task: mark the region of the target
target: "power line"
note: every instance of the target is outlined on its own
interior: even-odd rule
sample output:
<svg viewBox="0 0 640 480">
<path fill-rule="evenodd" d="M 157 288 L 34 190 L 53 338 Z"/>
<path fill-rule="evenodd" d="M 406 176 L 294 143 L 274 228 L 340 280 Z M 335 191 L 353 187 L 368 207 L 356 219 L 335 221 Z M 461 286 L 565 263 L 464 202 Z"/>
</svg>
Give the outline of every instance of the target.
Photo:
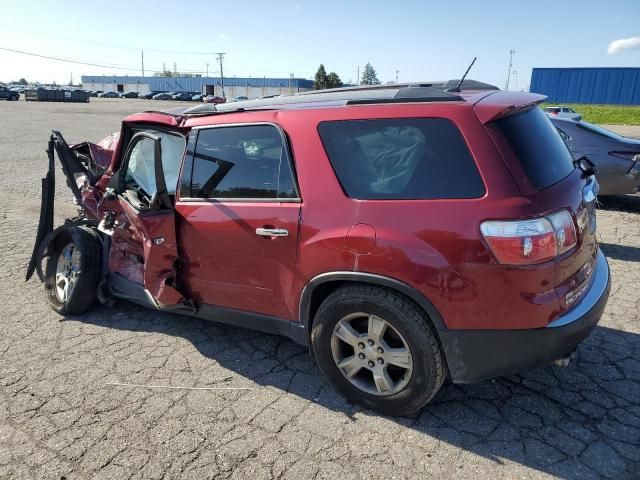
<svg viewBox="0 0 640 480">
<path fill-rule="evenodd" d="M 1 27 L 13 30 L 37 34 L 43 37 L 49 37 L 79 43 L 96 45 L 111 48 L 133 50 L 139 50 L 141 47 L 136 47 L 113 44 L 109 44 L 83 38 L 82 39 L 59 35 L 48 32 L 43 33 L 36 30 L 27 29 L 14 27 L 10 25 L 0 24 Z M 146 49 L 147 52 L 173 54 L 198 55 L 210 55 L 214 52 L 190 51 L 167 50 L 153 49 Z"/>
<path fill-rule="evenodd" d="M 165 71 L 165 65 L 161 68 L 151 68 L 144 65 L 144 52 L 141 50 L 141 64 L 136 66 L 119 64 L 95 63 L 76 59 L 46 55 L 34 52 L 8 48 L 6 47 L 0 47 L 0 50 L 22 55 L 45 59 L 60 62 L 95 67 L 117 70 L 128 71 L 154 71 L 158 72 Z M 254 70 L 249 70 L 241 69 L 233 71 L 239 73 L 244 73 L 257 78 L 263 76 L 263 74 L 274 74 L 291 73 L 283 71 L 262 71 L 258 76 Z M 198 69 L 196 70 L 181 70 L 181 73 L 190 74 L 208 74 L 207 70 Z M 217 52 L 217 61 L 221 63 L 221 78 L 223 75 L 223 68 L 222 61 L 226 52 Z M 310 78 L 314 75 L 309 75 Z"/>
<path fill-rule="evenodd" d="M 103 64 L 88 62 L 67 58 L 47 55 L 31 52 L 3 47 L 0 47 L 0 50 L 19 54 L 29 56 L 67 63 L 104 68 L 120 70 L 128 70 L 135 71 L 139 69 L 139 66 L 131 66 L 116 64 Z M 186 71 L 183 73 L 204 73 L 200 70 L 196 70 L 194 71 Z M 160 71 L 157 67 L 150 70 Z M 162 71 L 166 70 L 163 65 Z"/>
<path fill-rule="evenodd" d="M 20 50 L 12 49 L 4 47 L 0 47 L 0 50 L 6 51 L 14 53 L 57 61 L 76 64 L 105 68 L 124 70 L 137 70 L 138 67 L 127 66 L 119 65 L 99 64 L 70 59 L 61 57 L 57 57 L 39 54 L 33 52 L 29 52 Z"/>
</svg>

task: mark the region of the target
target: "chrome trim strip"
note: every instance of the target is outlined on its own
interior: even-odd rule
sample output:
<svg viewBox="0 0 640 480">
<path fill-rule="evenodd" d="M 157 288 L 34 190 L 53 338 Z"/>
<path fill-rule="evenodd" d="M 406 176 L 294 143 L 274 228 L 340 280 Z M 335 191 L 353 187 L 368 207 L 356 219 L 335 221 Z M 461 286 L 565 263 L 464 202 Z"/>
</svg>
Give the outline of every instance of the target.
<svg viewBox="0 0 640 480">
<path fill-rule="evenodd" d="M 188 197 L 186 198 L 181 198 L 176 201 L 176 205 L 182 202 L 187 203 L 205 203 L 209 204 L 214 203 L 219 203 L 223 204 L 230 203 L 295 203 L 301 203 L 301 198 L 196 198 Z"/>
<path fill-rule="evenodd" d="M 545 328 L 555 328 L 565 326 L 571 323 L 579 320 L 589 312 L 597 303 L 605 292 L 609 282 L 609 267 L 606 259 L 601 250 L 598 250 L 596 261 L 596 265 L 593 272 L 591 284 L 588 291 L 583 297 L 572 309 L 549 324 Z"/>
</svg>

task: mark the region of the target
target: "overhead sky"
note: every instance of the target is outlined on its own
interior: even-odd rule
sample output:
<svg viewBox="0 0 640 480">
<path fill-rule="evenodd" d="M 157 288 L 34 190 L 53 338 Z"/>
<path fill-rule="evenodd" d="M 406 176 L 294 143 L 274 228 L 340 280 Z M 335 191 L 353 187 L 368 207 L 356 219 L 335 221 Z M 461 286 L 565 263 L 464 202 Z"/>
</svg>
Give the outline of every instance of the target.
<svg viewBox="0 0 640 480">
<path fill-rule="evenodd" d="M 528 89 L 532 67 L 640 66 L 640 0 L 512 1 L 437 1 L 315 0 L 252 0 L 217 2 L 194 0 L 184 2 L 113 0 L 106 2 L 92 2 L 32 0 L 28 2 L 4 0 L 0 4 L 0 47 L 106 66 L 92 66 L 67 63 L 0 50 L 0 81 L 12 81 L 24 77 L 31 81 L 68 83 L 72 74 L 76 83 L 82 74 L 103 75 L 140 75 L 142 48 L 146 74 L 176 65 L 179 71 L 206 73 L 207 67 L 211 76 L 218 75 L 219 67 L 212 52 L 225 51 L 224 76 L 312 77 L 320 63 L 339 74 L 343 82 L 356 81 L 358 68 L 371 61 L 382 82 L 395 81 L 397 69 L 399 82 L 459 78 L 475 55 L 479 58 L 468 77 L 505 87 L 510 48 L 515 50 L 512 70 L 516 70 L 518 89 Z M 511 76 L 511 88 L 515 87 L 516 75 Z"/>
</svg>

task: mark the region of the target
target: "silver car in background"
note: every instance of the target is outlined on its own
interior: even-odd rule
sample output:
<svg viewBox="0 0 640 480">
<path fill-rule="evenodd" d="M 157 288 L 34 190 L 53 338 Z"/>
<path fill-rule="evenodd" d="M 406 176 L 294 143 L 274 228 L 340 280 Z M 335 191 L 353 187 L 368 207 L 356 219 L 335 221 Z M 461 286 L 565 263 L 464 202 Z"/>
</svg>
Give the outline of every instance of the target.
<svg viewBox="0 0 640 480">
<path fill-rule="evenodd" d="M 582 115 L 577 112 L 571 108 L 566 106 L 555 106 L 551 107 L 544 107 L 544 112 L 553 117 L 568 118 L 575 121 L 579 121 L 582 119 Z"/>
<path fill-rule="evenodd" d="M 571 150 L 576 160 L 585 157 L 597 167 L 596 177 L 600 186 L 600 195 L 621 195 L 635 193 L 640 190 L 640 140 L 624 137 L 602 127 L 583 121 L 577 121 L 550 115 L 550 119 Z"/>
</svg>

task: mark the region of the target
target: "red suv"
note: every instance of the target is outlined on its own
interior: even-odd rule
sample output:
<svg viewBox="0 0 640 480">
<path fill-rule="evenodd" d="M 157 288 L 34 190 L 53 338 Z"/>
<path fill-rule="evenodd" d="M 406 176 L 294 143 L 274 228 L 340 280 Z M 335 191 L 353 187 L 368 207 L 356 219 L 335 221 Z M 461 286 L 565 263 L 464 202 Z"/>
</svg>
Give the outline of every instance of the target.
<svg viewBox="0 0 640 480">
<path fill-rule="evenodd" d="M 544 96 L 491 90 L 444 91 L 425 84 L 346 89 L 127 116 L 119 133 L 96 145 L 87 142 L 69 147 L 56 131 L 49 142 L 49 171 L 44 180 L 41 219 L 28 277 L 37 270 L 52 308 L 62 314 L 81 314 L 94 303 L 125 299 L 153 308 L 284 335 L 311 347 L 317 363 L 336 388 L 350 400 L 389 414 L 409 414 L 430 401 L 448 376 L 455 383 L 467 383 L 567 360 L 599 321 L 610 289 L 609 268 L 595 237 L 597 183 L 588 162 L 574 160 L 563 141 L 538 105 Z M 54 150 L 80 209 L 79 215 L 53 230 Z"/>
</svg>

